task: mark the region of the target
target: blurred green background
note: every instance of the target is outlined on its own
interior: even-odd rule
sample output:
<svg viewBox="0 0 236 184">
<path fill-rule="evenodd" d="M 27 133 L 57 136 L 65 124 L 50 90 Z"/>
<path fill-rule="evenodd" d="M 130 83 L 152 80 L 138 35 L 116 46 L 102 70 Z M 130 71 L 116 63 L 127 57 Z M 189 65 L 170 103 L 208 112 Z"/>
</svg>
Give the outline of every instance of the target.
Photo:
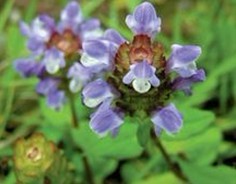
<svg viewBox="0 0 236 184">
<path fill-rule="evenodd" d="M 186 97 L 181 93 L 176 94 L 174 101 L 184 116 L 184 127 L 178 135 L 171 137 L 165 134 L 161 136 L 163 143 L 170 154 L 179 164 L 185 174 L 193 184 L 236 184 L 236 71 L 236 0 L 153 0 L 152 2 L 162 20 L 162 30 L 155 40 L 163 43 L 167 57 L 172 43 L 186 44 L 197 44 L 201 46 L 203 52 L 197 63 L 206 70 L 207 78 L 203 83 L 194 86 L 192 96 Z M 40 13 L 45 12 L 55 17 L 59 16 L 60 11 L 66 4 L 67 0 L 0 0 L 0 6 L 0 183 L 9 184 L 15 184 L 15 178 L 11 162 L 12 152 L 12 145 L 18 137 L 29 135 L 33 132 L 38 131 L 44 133 L 47 138 L 54 141 L 63 149 L 75 172 L 75 183 L 81 183 L 82 166 L 79 154 L 70 148 L 71 141 L 83 148 L 89 158 L 94 174 L 97 183 L 117 184 L 122 183 L 154 184 L 159 183 L 175 184 L 182 183 L 168 170 L 167 166 L 158 149 L 149 143 L 145 151 L 138 144 L 136 136 L 137 124 L 128 118 L 126 123 L 122 126 L 120 134 L 116 139 L 106 138 L 100 139 L 88 129 L 86 116 L 88 110 L 81 105 L 78 97 L 77 110 L 83 122 L 80 130 L 70 130 L 68 124 L 70 120 L 70 113 L 67 105 L 59 112 L 55 112 L 47 107 L 43 98 L 39 97 L 34 90 L 37 79 L 33 78 L 26 79 L 22 78 L 14 71 L 13 64 L 14 59 L 27 56 L 28 52 L 25 45 L 25 38 L 19 33 L 18 22 L 22 19 L 29 22 Z M 138 0 L 127 1 L 123 0 L 80 0 L 80 4 L 85 17 L 96 17 L 100 19 L 104 28 L 116 28 L 126 39 L 131 39 L 132 34 L 125 24 L 125 18 L 127 14 L 133 11 L 134 7 L 142 1 Z M 68 134 L 72 135 L 70 140 Z"/>
</svg>

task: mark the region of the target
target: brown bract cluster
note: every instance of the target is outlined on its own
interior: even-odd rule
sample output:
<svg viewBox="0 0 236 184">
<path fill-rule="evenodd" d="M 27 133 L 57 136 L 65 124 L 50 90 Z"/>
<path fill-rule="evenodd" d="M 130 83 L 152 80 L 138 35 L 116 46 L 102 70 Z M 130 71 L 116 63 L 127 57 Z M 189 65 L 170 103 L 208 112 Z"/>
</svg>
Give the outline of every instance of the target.
<svg viewBox="0 0 236 184">
<path fill-rule="evenodd" d="M 82 48 L 81 42 L 80 38 L 73 33 L 70 29 L 67 29 L 61 34 L 57 32 L 53 33 L 48 43 L 48 46 L 49 48 L 53 46 L 60 50 L 61 51 L 66 55 L 64 56 L 72 55 L 79 52 Z"/>
<path fill-rule="evenodd" d="M 115 61 L 116 69 L 121 72 L 127 72 L 132 64 L 146 60 L 149 64 L 153 65 L 157 70 L 164 67 L 165 65 L 165 59 L 163 54 L 164 50 L 162 45 L 159 43 L 152 43 L 151 38 L 146 35 L 136 35 L 131 43 L 127 43 L 127 42 L 123 43 L 119 48 L 116 54 Z"/>
<path fill-rule="evenodd" d="M 131 43 L 125 42 L 119 47 L 115 57 L 115 68 L 112 74 L 108 79 L 109 83 L 116 87 L 120 94 L 120 99 L 123 99 L 117 101 L 116 104 L 119 107 L 126 109 L 127 112 L 134 113 L 137 109 L 141 109 L 147 112 L 154 110 L 158 106 L 156 104 L 163 105 L 165 101 L 169 98 L 171 90 L 170 83 L 170 77 L 166 75 L 165 70 L 166 60 L 164 56 L 164 50 L 162 44 L 157 42 L 152 42 L 151 38 L 146 35 L 136 35 Z M 156 68 L 155 74 L 159 78 L 161 82 L 159 88 L 152 88 L 148 93 L 141 94 L 135 91 L 131 85 L 127 85 L 122 82 L 123 78 L 129 71 L 131 65 L 141 61 L 146 60 L 148 63 Z"/>
</svg>

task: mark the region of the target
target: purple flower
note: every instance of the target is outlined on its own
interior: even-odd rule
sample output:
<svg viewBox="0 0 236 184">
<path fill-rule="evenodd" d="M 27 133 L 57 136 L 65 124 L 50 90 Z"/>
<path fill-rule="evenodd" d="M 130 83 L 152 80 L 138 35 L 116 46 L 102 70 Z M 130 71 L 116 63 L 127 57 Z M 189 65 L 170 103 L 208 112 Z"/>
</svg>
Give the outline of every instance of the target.
<svg viewBox="0 0 236 184">
<path fill-rule="evenodd" d="M 64 24 L 64 28 L 70 27 L 69 28 L 79 24 L 83 21 L 82 14 L 79 4 L 75 1 L 71 1 L 71 2 L 67 4 L 67 5 L 61 13 L 61 23 Z"/>
<path fill-rule="evenodd" d="M 91 115 L 90 126 L 93 131 L 102 136 L 109 132 L 113 133 L 112 134 L 116 132 L 119 127 L 123 122 L 123 114 L 116 109 L 112 108 L 110 105 L 110 100 L 106 100 L 100 105 L 96 112 Z"/>
<path fill-rule="evenodd" d="M 20 22 L 20 28 L 23 35 L 28 37 L 29 38 L 36 37 L 40 40 L 45 42 L 49 40 L 51 34 L 54 30 L 55 26 L 55 24 L 54 20 L 50 17 L 46 15 L 41 15 L 36 18 L 35 18 L 30 26 L 24 22 Z"/>
<path fill-rule="evenodd" d="M 78 31 L 76 31 L 82 41 L 91 40 L 101 37 L 103 33 L 102 29 L 100 27 L 100 21 L 97 19 L 94 18 L 92 19 L 87 20 L 82 23 L 81 24 L 77 30 Z"/>
<path fill-rule="evenodd" d="M 37 93 L 44 95 L 46 95 L 52 92 L 57 90 L 58 88 L 59 82 L 60 81 L 53 78 L 46 78 L 44 79 L 43 79 L 37 84 L 36 89 Z"/>
<path fill-rule="evenodd" d="M 42 53 L 45 48 L 45 47 L 44 43 L 48 42 L 55 28 L 55 24 L 54 20 L 50 17 L 46 15 L 41 15 L 34 19 L 31 25 L 30 26 L 24 22 L 22 22 L 20 23 L 20 27 L 21 31 L 24 36 L 28 37 L 28 48 L 33 52 L 39 54 L 37 53 Z"/>
<path fill-rule="evenodd" d="M 83 46 L 83 52 L 81 58 L 81 62 L 85 67 L 89 67 L 94 69 L 92 70 L 97 73 L 104 69 L 111 69 L 112 62 L 111 64 L 112 56 L 111 48 L 112 46 L 109 41 L 103 40 L 89 40 L 91 41 L 84 42 L 82 48 Z"/>
<path fill-rule="evenodd" d="M 33 57 L 31 58 L 17 59 L 14 64 L 15 69 L 24 77 L 29 77 L 34 75 L 36 76 L 40 76 L 42 75 L 44 71 L 44 67 L 42 63 L 36 62 L 34 58 Z"/>
<path fill-rule="evenodd" d="M 54 109 L 58 109 L 61 108 L 65 101 L 65 92 L 60 90 L 58 90 L 59 83 L 60 81 L 56 79 L 52 78 L 44 78 L 46 79 L 42 79 L 38 84 L 36 88 L 36 90 L 38 93 L 43 95 L 47 97 L 47 102 L 48 106 Z"/>
<path fill-rule="evenodd" d="M 68 73 L 67 77 L 72 79 L 71 80 L 69 86 L 70 90 L 75 93 L 81 90 L 84 85 L 91 79 L 92 75 L 92 74 L 91 70 L 85 67 L 78 63 L 75 63 L 75 64 L 71 66 L 68 72 Z"/>
<path fill-rule="evenodd" d="M 75 1 L 71 1 L 65 8 L 61 13 L 61 20 L 56 24 L 54 20 L 50 17 L 46 15 L 41 15 L 34 19 L 32 23 L 29 25 L 24 22 L 20 22 L 20 27 L 21 31 L 24 36 L 28 37 L 28 42 L 27 44 L 29 49 L 33 54 L 39 58 L 43 58 L 42 62 L 45 64 L 46 70 L 48 73 L 53 74 L 57 72 L 60 68 L 65 67 L 66 56 L 72 54 L 77 55 L 81 53 L 82 45 L 83 41 L 90 40 L 96 38 L 101 37 L 102 34 L 99 19 L 94 19 L 84 20 L 78 3 Z"/>
<path fill-rule="evenodd" d="M 102 67 L 95 65 L 90 68 L 86 68 L 87 65 L 82 65 L 80 61 L 76 60 L 72 62 L 74 58 L 81 58 L 81 60 L 91 59 L 94 55 L 95 57 L 103 55 L 101 53 L 105 47 L 94 48 L 89 48 L 89 41 L 102 36 L 102 31 L 100 27 L 100 21 L 97 19 L 92 19 L 84 20 L 79 4 L 75 1 L 70 1 L 61 12 L 60 16 L 60 20 L 56 23 L 53 18 L 44 14 L 38 16 L 29 24 L 20 21 L 20 29 L 23 35 L 27 37 L 27 46 L 31 53 L 32 57 L 25 59 L 20 59 L 16 60 L 15 65 L 16 70 L 22 75 L 27 77 L 35 75 L 41 80 L 37 86 L 36 91 L 40 94 L 46 96 L 48 105 L 56 109 L 63 105 L 65 98 L 65 91 L 67 91 L 67 84 L 69 84 L 70 91 L 75 93 L 81 90 L 83 86 L 87 84 L 97 71 L 100 71 L 109 66 L 111 66 L 109 57 Z M 109 51 L 109 45 L 105 44 L 112 44 L 106 40 L 101 41 Z M 85 98 L 86 103 L 90 105 L 92 103 L 89 99 Z M 84 53 L 88 55 L 88 57 L 80 55 L 83 53 L 83 46 L 85 49 Z M 83 42 L 88 41 L 88 46 Z M 64 69 L 60 71 L 61 68 L 65 68 Z M 103 62 L 105 57 L 102 58 Z"/>
<path fill-rule="evenodd" d="M 193 83 L 200 82 L 205 80 L 205 73 L 203 69 L 199 69 L 201 70 L 196 70 L 196 73 L 191 76 L 186 78 L 180 77 L 176 78 L 173 82 L 173 89 L 176 90 L 182 90 L 184 91 L 186 95 L 191 95 L 192 91 L 191 93 L 191 86 Z"/>
<path fill-rule="evenodd" d="M 56 73 L 59 69 L 65 67 L 65 61 L 63 52 L 62 52 L 55 48 L 52 48 L 46 51 L 42 62 L 44 63 L 46 70 L 48 73 L 52 74 Z"/>
<path fill-rule="evenodd" d="M 183 122 L 182 116 L 178 111 L 174 105 L 175 104 L 169 104 L 168 106 L 164 107 L 161 109 L 156 111 L 152 116 L 151 121 L 153 122 L 156 134 L 159 135 L 160 131 L 164 129 L 168 134 L 176 133 L 181 129 Z"/>
<path fill-rule="evenodd" d="M 144 2 L 135 8 L 134 12 L 132 15 L 128 15 L 126 18 L 126 23 L 129 28 L 137 35 L 142 34 L 147 35 L 150 37 L 154 37 L 156 33 L 160 32 L 161 20 L 159 17 L 157 17 L 154 7 L 148 2 Z"/>
<path fill-rule="evenodd" d="M 117 46 L 119 46 L 125 42 L 127 41 L 117 32 L 118 31 L 112 29 L 109 29 L 105 31 L 104 36 L 104 37 L 113 43 L 117 44 Z"/>
<path fill-rule="evenodd" d="M 176 72 L 182 77 L 189 77 L 196 73 L 197 70 L 195 61 L 199 56 L 201 53 L 201 48 L 198 46 L 192 45 L 188 45 L 182 46 L 177 44 L 173 44 L 171 48 L 172 48 L 172 52 L 167 62 L 167 72 L 175 71 Z"/>
<path fill-rule="evenodd" d="M 156 87 L 159 86 L 160 82 L 160 81 L 155 74 L 156 69 L 145 61 L 142 61 L 142 62 L 134 64 L 130 66 L 130 71 L 125 75 L 123 79 L 123 83 L 128 84 L 132 83 L 134 90 L 138 92 L 139 93 L 145 93 L 149 91 L 151 87 L 152 86 Z"/>
<path fill-rule="evenodd" d="M 65 101 L 65 93 L 64 91 L 54 90 L 56 91 L 52 91 L 46 95 L 47 97 L 47 105 L 52 108 L 57 110 L 61 108 L 64 105 Z"/>
<path fill-rule="evenodd" d="M 83 101 L 85 105 L 92 108 L 97 106 L 107 99 L 109 98 L 113 98 L 114 97 L 114 93 L 113 93 L 111 88 L 108 83 L 102 80 L 102 79 L 98 79 L 94 81 L 87 84 L 84 88 L 82 92 L 83 97 Z"/>
<path fill-rule="evenodd" d="M 71 1 L 65 8 L 61 13 L 61 20 L 59 24 L 58 25 L 58 32 L 62 33 L 67 29 L 68 29 L 72 30 L 74 34 L 78 36 L 82 42 L 86 40 L 88 40 L 96 38 L 101 37 L 102 33 L 102 31 L 100 27 L 100 22 L 98 19 L 94 19 L 84 20 L 82 14 L 79 4 L 75 1 Z"/>
</svg>

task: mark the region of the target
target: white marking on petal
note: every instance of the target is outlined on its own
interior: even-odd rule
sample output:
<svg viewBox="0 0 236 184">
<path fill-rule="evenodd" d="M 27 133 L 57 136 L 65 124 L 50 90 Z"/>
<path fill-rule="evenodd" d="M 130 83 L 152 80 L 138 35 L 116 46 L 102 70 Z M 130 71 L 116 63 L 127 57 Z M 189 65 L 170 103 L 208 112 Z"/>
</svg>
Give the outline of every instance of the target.
<svg viewBox="0 0 236 184">
<path fill-rule="evenodd" d="M 57 63 L 52 60 L 50 61 L 48 61 L 45 63 L 46 71 L 51 74 L 55 74 L 59 69 L 60 67 L 59 63 Z"/>
<path fill-rule="evenodd" d="M 151 85 L 147 79 L 140 78 L 136 78 L 132 83 L 133 87 L 135 90 L 136 91 L 140 93 L 146 93 L 151 87 Z"/>
<path fill-rule="evenodd" d="M 39 18 L 36 18 L 33 23 L 33 28 L 32 26 L 33 30 L 33 33 L 40 37 L 41 38 L 45 41 L 48 41 L 50 36 L 50 34 L 48 30 L 44 28 L 44 23 L 42 21 L 41 22 Z"/>
<path fill-rule="evenodd" d="M 104 99 L 105 98 L 85 98 L 83 102 L 84 102 L 84 104 L 88 107 L 93 108 L 100 104 Z"/>
<path fill-rule="evenodd" d="M 83 53 L 81 57 L 81 60 L 80 60 L 82 64 L 86 67 L 96 66 L 97 65 L 101 63 L 99 60 L 89 56 L 88 54 L 84 53 Z"/>
<path fill-rule="evenodd" d="M 103 95 L 96 98 L 84 98 L 83 102 L 84 102 L 85 105 L 91 108 L 97 107 L 98 105 L 104 101 L 109 98 L 113 98 L 114 96 L 114 94 L 109 91 L 107 91 L 105 95 L 104 93 Z"/>
<path fill-rule="evenodd" d="M 70 81 L 69 88 L 73 93 L 79 92 L 81 90 L 82 86 L 83 86 L 81 81 L 79 80 L 73 79 Z"/>
</svg>

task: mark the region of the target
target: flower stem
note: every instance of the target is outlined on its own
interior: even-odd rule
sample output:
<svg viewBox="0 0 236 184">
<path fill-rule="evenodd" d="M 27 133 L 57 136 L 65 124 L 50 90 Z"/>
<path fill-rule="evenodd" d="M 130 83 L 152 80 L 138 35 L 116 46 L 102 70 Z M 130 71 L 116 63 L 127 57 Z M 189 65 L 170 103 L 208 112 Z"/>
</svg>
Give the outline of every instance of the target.
<svg viewBox="0 0 236 184">
<path fill-rule="evenodd" d="M 72 125 L 75 129 L 76 128 L 79 126 L 78 119 L 76 112 L 75 102 L 73 94 L 69 94 L 68 96 L 69 98 L 71 111 L 72 117 Z"/>
<path fill-rule="evenodd" d="M 95 184 L 93 177 L 93 175 L 90 165 L 88 161 L 88 159 L 86 155 L 82 155 L 82 161 L 84 169 L 86 175 L 86 179 L 88 184 Z M 69 95 L 70 104 L 72 119 L 72 124 L 73 128 L 77 128 L 79 127 L 78 118 L 76 114 L 76 111 L 75 102 L 73 94 L 69 94 L 68 97 Z M 83 154 L 83 151 L 81 147 L 78 148 L 80 153 Z"/>
<path fill-rule="evenodd" d="M 93 179 L 93 175 L 89 164 L 88 160 L 86 156 L 83 156 L 82 160 L 83 162 L 84 168 L 86 172 L 87 183 L 88 182 L 90 184 L 95 184 Z"/>
<path fill-rule="evenodd" d="M 156 133 L 152 133 L 152 138 L 155 144 L 159 149 L 166 162 L 167 163 L 169 168 L 177 177 L 183 181 L 187 182 L 188 181 L 187 179 L 182 172 L 177 164 L 173 163 L 169 155 L 162 144 L 159 138 L 154 135 Z"/>
</svg>

